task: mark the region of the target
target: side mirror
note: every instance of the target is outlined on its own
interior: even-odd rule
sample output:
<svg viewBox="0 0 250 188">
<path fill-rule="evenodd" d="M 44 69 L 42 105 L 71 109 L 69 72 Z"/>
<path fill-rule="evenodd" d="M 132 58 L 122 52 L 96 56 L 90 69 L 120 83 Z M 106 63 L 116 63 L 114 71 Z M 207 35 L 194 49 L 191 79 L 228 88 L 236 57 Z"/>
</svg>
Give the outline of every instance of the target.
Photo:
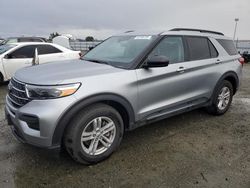
<svg viewBox="0 0 250 188">
<path fill-rule="evenodd" d="M 34 56 L 32 60 L 32 65 L 35 66 L 33 65 L 38 65 L 39 64 L 39 60 L 38 51 L 36 47 L 34 54 Z"/>
<path fill-rule="evenodd" d="M 95 48 L 95 46 L 91 46 L 88 48 L 89 50 L 90 51 Z"/>
<path fill-rule="evenodd" d="M 161 67 L 165 67 L 169 65 L 169 59 L 165 56 L 154 56 L 150 58 L 149 58 L 143 67 L 146 68 Z"/>
</svg>

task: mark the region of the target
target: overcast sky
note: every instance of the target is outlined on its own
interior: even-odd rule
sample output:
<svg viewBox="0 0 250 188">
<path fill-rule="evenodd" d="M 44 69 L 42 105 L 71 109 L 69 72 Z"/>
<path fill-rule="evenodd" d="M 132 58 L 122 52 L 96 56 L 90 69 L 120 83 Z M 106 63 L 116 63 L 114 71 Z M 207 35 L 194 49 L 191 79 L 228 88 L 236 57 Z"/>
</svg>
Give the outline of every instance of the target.
<svg viewBox="0 0 250 188">
<path fill-rule="evenodd" d="M 235 22 L 234 20 L 236 17 L 240 19 L 237 32 L 237 38 L 242 39 L 250 39 L 250 0 L 175 0 L 173 1 L 167 0 L 74 0 L 1 0 L 0 23 L 0 37 L 29 35 L 36 36 L 43 36 L 48 37 L 50 32 L 58 32 L 64 34 L 72 34 L 77 37 L 84 38 L 89 34 L 99 39 L 103 39 L 113 34 L 128 30 L 167 30 L 177 27 L 182 27 L 199 28 L 220 31 L 231 37 L 233 36 Z"/>
</svg>

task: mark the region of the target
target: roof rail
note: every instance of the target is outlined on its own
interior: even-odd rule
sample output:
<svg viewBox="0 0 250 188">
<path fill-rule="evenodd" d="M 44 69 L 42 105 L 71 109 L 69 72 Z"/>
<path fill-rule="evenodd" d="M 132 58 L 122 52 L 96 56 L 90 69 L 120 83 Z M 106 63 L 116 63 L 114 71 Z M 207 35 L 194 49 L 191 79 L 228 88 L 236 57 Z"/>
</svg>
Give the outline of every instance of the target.
<svg viewBox="0 0 250 188">
<path fill-rule="evenodd" d="M 220 32 L 213 31 L 207 30 L 198 29 L 184 28 L 175 28 L 170 30 L 171 31 L 195 31 L 203 33 L 210 33 L 219 35 L 223 35 L 224 37 L 224 34 Z"/>
</svg>

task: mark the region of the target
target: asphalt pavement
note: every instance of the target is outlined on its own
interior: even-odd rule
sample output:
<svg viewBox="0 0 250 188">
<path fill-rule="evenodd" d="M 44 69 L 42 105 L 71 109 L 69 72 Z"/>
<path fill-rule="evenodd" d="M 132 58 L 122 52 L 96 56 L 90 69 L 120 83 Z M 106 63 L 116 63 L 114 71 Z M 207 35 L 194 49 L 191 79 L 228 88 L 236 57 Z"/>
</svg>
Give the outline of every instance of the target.
<svg viewBox="0 0 250 188">
<path fill-rule="evenodd" d="M 242 84 L 239 92 L 235 95 L 231 108 L 225 115 L 217 117 L 209 115 L 201 109 L 180 115 L 149 125 L 139 128 L 131 132 L 126 133 L 119 150 L 112 155 L 109 159 L 96 165 L 88 166 L 80 165 L 76 163 L 64 152 L 58 153 L 29 146 L 21 143 L 14 138 L 4 117 L 5 96 L 7 91 L 7 85 L 0 86 L 0 187 L 61 187 L 109 187 L 113 188 L 120 187 L 165 187 L 181 187 L 185 188 L 208 187 L 221 188 L 219 187 L 238 188 L 250 188 L 250 64 L 244 65 L 244 75 Z"/>
</svg>

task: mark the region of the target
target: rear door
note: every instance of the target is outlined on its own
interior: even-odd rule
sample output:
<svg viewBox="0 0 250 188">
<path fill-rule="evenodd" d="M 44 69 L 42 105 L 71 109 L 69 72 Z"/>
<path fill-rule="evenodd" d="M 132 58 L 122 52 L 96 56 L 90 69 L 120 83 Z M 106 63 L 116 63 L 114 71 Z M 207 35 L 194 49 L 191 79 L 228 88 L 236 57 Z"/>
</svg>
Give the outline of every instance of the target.
<svg viewBox="0 0 250 188">
<path fill-rule="evenodd" d="M 35 45 L 29 45 L 17 49 L 12 52 L 9 55 L 8 53 L 8 58 L 3 58 L 3 65 L 8 79 L 10 79 L 18 69 L 32 65 L 32 60 L 34 56 L 34 52 L 36 47 Z"/>
<path fill-rule="evenodd" d="M 55 47 L 51 45 L 47 44 L 43 45 L 38 45 L 39 62 L 40 64 L 50 62 L 56 61 L 65 60 L 65 55 L 62 51 Z"/>
<path fill-rule="evenodd" d="M 219 54 L 214 45 L 208 37 L 192 36 L 186 36 L 185 39 L 187 45 L 188 53 L 188 61 L 185 66 L 186 66 L 186 71 L 187 77 L 190 81 L 195 80 L 196 85 L 192 86 L 191 90 L 194 91 L 193 96 L 200 102 L 204 102 L 210 100 L 215 85 L 216 85 L 218 78 L 221 74 L 219 70 L 217 69 L 220 62 Z"/>
</svg>

